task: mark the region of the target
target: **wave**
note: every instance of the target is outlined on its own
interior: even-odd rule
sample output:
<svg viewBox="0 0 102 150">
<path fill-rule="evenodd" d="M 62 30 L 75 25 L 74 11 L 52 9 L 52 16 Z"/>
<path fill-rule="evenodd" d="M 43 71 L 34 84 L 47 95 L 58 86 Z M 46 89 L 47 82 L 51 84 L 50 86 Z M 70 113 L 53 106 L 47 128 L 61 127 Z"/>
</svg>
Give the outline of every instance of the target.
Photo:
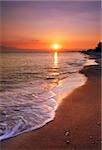
<svg viewBox="0 0 102 150">
<path fill-rule="evenodd" d="M 50 72 L 49 73 L 47 69 L 47 76 L 44 76 L 43 80 L 41 79 L 33 81 L 23 83 L 19 88 L 11 88 L 11 89 L 0 92 L 0 100 L 1 98 L 0 105 L 0 140 L 3 140 L 8 138 L 13 137 L 22 133 L 37 129 L 43 126 L 50 121 L 54 120 L 56 110 L 58 106 L 59 106 L 63 99 L 65 97 L 69 94 L 75 89 L 85 84 L 87 77 L 86 77 L 82 74 L 78 73 L 80 69 L 84 66 L 85 66 L 85 62 L 81 61 L 81 65 L 75 64 L 71 63 L 71 65 L 75 67 L 74 68 L 69 65 L 60 67 L 60 72 L 56 71 L 56 69 L 55 68 L 54 73 L 50 68 Z M 91 65 L 95 64 L 95 61 L 88 61 L 90 60 L 86 61 L 86 65 Z M 33 73 L 29 74 L 33 76 Z"/>
<path fill-rule="evenodd" d="M 15 105 L 7 106 L 6 105 L 7 101 L 1 105 L 1 111 L 0 116 L 1 120 L 0 127 L 0 140 L 3 140 L 17 135 L 22 133 L 36 129 L 41 127 L 47 123 L 48 122 L 54 119 L 56 108 L 57 110 L 57 107 L 63 98 L 71 92 L 76 88 L 82 85 L 86 82 L 86 78 L 82 75 L 78 73 L 74 75 L 61 81 L 60 82 L 52 91 L 48 91 L 46 92 L 40 91 L 40 94 L 35 93 L 35 95 L 32 91 L 31 88 L 26 92 L 24 92 L 28 89 L 17 91 L 19 92 L 16 91 L 12 93 L 8 92 L 9 93 L 5 92 L 5 96 L 6 94 L 8 100 L 12 99 L 14 104 Z M 1 95 L 2 97 L 3 100 L 3 95 Z M 30 94 L 29 92 L 30 90 Z"/>
</svg>

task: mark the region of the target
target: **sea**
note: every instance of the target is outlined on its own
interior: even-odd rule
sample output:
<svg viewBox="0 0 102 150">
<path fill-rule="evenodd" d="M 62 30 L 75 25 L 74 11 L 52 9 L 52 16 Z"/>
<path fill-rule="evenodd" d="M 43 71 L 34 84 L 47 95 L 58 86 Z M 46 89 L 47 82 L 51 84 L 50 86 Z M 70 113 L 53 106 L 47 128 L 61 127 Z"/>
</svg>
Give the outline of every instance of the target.
<svg viewBox="0 0 102 150">
<path fill-rule="evenodd" d="M 2 53 L 0 57 L 0 73 L 1 71 L 0 80 L 0 136 L 0 140 L 8 139 L 8 138 L 16 136 L 22 133 L 34 130 L 40 128 L 50 121 L 54 120 L 56 114 L 56 110 L 63 101 L 64 96 L 65 97 L 77 88 L 85 84 L 87 78 L 84 74 L 78 73 L 84 66 L 96 64 L 94 59 L 90 59 L 89 56 L 78 52 L 69 52 L 65 53 L 53 52 L 54 53 L 48 52 L 50 53 Z"/>
</svg>

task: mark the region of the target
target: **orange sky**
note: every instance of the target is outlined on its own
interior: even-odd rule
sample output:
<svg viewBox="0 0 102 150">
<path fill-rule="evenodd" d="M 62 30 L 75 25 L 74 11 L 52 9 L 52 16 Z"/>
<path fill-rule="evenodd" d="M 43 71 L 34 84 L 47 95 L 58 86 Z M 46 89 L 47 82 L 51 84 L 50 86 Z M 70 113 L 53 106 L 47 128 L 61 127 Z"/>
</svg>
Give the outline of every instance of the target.
<svg viewBox="0 0 102 150">
<path fill-rule="evenodd" d="M 63 49 L 68 50 L 66 49 L 71 50 L 79 50 L 84 49 L 88 48 L 87 49 L 91 48 L 95 48 L 99 40 L 97 37 L 95 40 L 91 41 L 92 40 L 86 41 L 88 40 L 84 41 L 80 39 L 80 41 L 76 41 L 62 42 L 64 43 L 60 42 L 56 42 L 56 41 L 51 43 L 43 42 L 27 41 L 11 41 L 3 42 L 3 46 L 4 45 L 8 47 L 13 47 L 23 49 L 37 49 L 35 50 L 39 49 L 38 50 L 42 49 L 45 50 L 43 49 L 47 50 L 51 50 L 53 48 L 53 44 L 56 43 L 58 43 L 60 46 L 60 50 L 65 50 Z"/>
<path fill-rule="evenodd" d="M 1 39 L 0 44 L 6 46 L 10 47 L 14 47 L 22 49 L 33 49 L 38 50 L 36 49 L 44 50 L 48 49 L 48 50 L 52 49 L 52 44 L 57 43 L 60 45 L 61 49 L 72 50 L 79 50 L 91 48 L 94 48 L 96 45 L 100 40 L 100 2 L 46 2 L 19 2 L 13 1 L 15 2 L 3 2 L 0 4 L 2 7 L 2 24 L 0 24 L 1 31 Z"/>
</svg>

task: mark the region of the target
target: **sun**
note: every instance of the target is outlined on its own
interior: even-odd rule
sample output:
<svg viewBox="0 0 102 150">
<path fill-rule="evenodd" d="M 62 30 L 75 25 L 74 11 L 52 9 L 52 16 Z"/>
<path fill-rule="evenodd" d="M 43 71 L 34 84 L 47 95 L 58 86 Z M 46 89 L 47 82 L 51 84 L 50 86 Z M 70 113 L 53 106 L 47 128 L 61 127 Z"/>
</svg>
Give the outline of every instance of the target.
<svg viewBox="0 0 102 150">
<path fill-rule="evenodd" d="M 57 43 L 55 43 L 54 45 L 53 43 L 53 48 L 54 50 L 58 50 L 60 47 L 61 46 Z"/>
</svg>

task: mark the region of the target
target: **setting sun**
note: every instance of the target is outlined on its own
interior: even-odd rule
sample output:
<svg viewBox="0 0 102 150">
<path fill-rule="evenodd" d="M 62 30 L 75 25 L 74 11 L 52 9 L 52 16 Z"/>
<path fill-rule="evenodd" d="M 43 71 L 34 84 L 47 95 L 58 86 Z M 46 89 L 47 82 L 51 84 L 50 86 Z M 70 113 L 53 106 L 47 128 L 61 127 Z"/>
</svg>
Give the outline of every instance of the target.
<svg viewBox="0 0 102 150">
<path fill-rule="evenodd" d="M 60 45 L 56 43 L 57 44 L 53 44 L 53 46 L 54 50 L 58 50 L 60 47 Z"/>
<path fill-rule="evenodd" d="M 101 138 L 101 102 L 101 53 L 102 44 L 101 33 L 101 0 L 21 0 L 0 0 L 0 10 L 1 14 L 0 23 L 0 36 L 1 34 L 0 43 L 1 64 L 0 93 L 0 116 L 2 119 L 0 122 L 0 138 L 1 146 L 6 150 L 14 149 L 22 150 L 22 148 L 26 150 L 41 149 L 42 147 L 46 150 L 54 149 L 67 150 L 65 149 L 94 150 L 101 150 L 102 139 Z"/>
</svg>

